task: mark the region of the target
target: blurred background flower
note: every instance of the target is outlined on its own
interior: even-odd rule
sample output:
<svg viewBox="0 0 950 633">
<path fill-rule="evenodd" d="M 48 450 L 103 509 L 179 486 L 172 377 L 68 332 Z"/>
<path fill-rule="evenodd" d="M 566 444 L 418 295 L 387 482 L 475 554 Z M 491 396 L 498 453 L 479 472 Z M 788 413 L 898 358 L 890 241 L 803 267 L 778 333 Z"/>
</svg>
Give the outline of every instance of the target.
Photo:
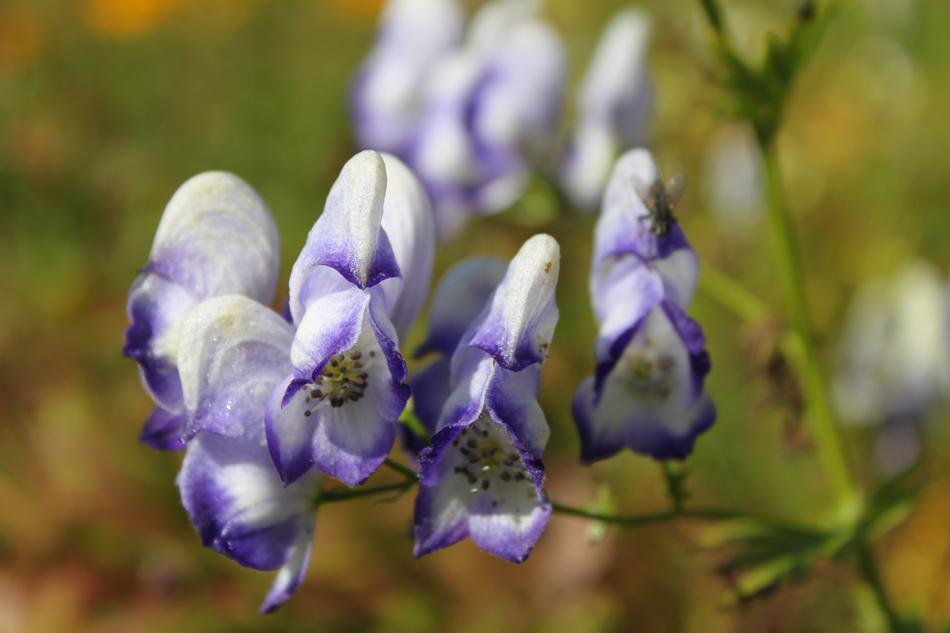
<svg viewBox="0 0 950 633">
<path fill-rule="evenodd" d="M 150 407 L 130 361 L 121 357 L 125 294 L 146 254 L 165 203 L 179 184 L 200 171 L 226 169 L 251 182 L 271 208 L 282 235 L 280 289 L 340 167 L 354 153 L 346 97 L 350 82 L 376 41 L 379 2 L 283 0 L 165 2 L 6 0 L 0 8 L 0 336 L 0 503 L 0 631 L 405 631 L 726 631 L 882 631 L 867 597 L 844 567 L 829 562 L 808 580 L 737 610 L 714 572 L 717 561 L 697 549 L 698 534 L 685 527 L 613 532 L 591 546 L 584 521 L 554 517 L 529 561 L 517 567 L 483 554 L 467 542 L 417 561 L 411 557 L 411 497 L 390 503 L 356 502 L 322 509 L 317 530 L 320 546 L 296 598 L 268 621 L 254 611 L 270 580 L 201 548 L 172 484 L 181 457 L 153 453 L 135 441 Z M 866 279 L 885 278 L 919 257 L 949 271 L 946 149 L 949 145 L 950 3 L 907 0 L 876 0 L 844 6 L 799 83 L 779 143 L 823 355 L 831 362 L 854 292 Z M 508 261 L 540 224 L 561 242 L 560 321 L 539 394 L 553 432 L 545 457 L 549 493 L 566 503 L 587 504 L 601 483 L 610 484 L 617 508 L 633 512 L 666 507 L 661 476 L 649 459 L 627 454 L 585 470 L 577 465 L 578 439 L 569 415 L 572 389 L 590 371 L 596 329 L 586 289 L 594 218 L 561 212 L 549 188 L 529 179 L 523 198 L 508 211 L 471 223 L 437 252 L 436 276 L 469 254 L 494 255 Z M 825 490 L 809 450 L 786 451 L 785 411 L 761 408 L 756 390 L 763 372 L 741 342 L 756 334 L 698 293 L 690 312 L 703 326 L 715 367 L 706 384 L 719 409 L 719 422 L 702 438 L 689 462 L 694 498 L 788 517 L 808 517 Z M 651 0 L 636 4 L 652 16 L 648 66 L 655 83 L 653 143 L 663 173 L 688 173 L 694 183 L 705 184 L 706 150 L 723 128 L 705 28 L 694 1 Z M 927 490 L 916 513 L 881 543 L 882 568 L 898 604 L 923 616 L 932 631 L 950 624 L 950 560 L 947 408 L 938 401 L 920 432 L 924 469 L 938 480 Z M 718 220 L 709 186 L 690 187 L 677 210 L 694 248 L 705 261 L 731 273 L 773 306 L 782 303 L 766 239 Z M 547 0 L 540 14 L 561 36 L 567 61 L 566 121 L 574 120 L 575 93 L 605 25 L 626 1 Z M 729 0 L 730 25 L 745 52 L 762 52 L 765 31 L 782 29 L 795 3 Z M 876 427 L 847 429 L 867 478 L 874 479 Z M 419 324 L 403 346 L 412 350 L 424 335 Z"/>
</svg>

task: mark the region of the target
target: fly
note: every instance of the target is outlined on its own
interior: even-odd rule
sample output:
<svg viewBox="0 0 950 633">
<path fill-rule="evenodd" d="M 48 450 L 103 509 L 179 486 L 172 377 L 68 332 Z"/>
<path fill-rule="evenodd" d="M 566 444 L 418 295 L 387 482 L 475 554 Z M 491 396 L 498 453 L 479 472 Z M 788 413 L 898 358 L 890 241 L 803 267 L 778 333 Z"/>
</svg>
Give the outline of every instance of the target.
<svg viewBox="0 0 950 633">
<path fill-rule="evenodd" d="M 651 231 L 658 236 L 665 236 L 677 220 L 674 213 L 676 207 L 682 197 L 687 185 L 687 178 L 685 174 L 680 174 L 669 179 L 665 184 L 658 178 L 648 185 L 636 178 L 633 183 L 634 188 L 646 207 L 652 224 Z"/>
</svg>

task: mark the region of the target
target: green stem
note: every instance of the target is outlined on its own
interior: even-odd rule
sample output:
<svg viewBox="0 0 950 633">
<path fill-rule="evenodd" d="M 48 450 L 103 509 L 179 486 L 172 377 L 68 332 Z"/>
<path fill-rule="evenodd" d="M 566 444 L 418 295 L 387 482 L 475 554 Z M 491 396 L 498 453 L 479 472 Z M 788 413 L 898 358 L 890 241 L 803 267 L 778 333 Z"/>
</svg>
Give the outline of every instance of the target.
<svg viewBox="0 0 950 633">
<path fill-rule="evenodd" d="M 723 509 L 682 509 L 635 515 L 619 515 L 603 513 L 565 505 L 554 502 L 552 506 L 553 511 L 557 513 L 589 519 L 624 527 L 639 527 L 681 519 L 712 520 L 726 520 L 748 518 L 739 512 Z"/>
<path fill-rule="evenodd" d="M 414 470 L 390 458 L 387 458 L 384 463 L 390 469 L 400 474 L 406 479 L 414 482 L 418 480 L 418 475 Z"/>
<path fill-rule="evenodd" d="M 750 323 L 758 323 L 763 321 L 770 315 L 770 309 L 766 304 L 739 283 L 718 269 L 705 262 L 700 266 L 700 274 L 698 289 L 701 294 L 719 305 L 743 321 Z"/>
<path fill-rule="evenodd" d="M 342 502 L 362 497 L 372 496 L 396 492 L 404 492 L 416 485 L 417 479 L 407 480 L 393 484 L 384 485 L 367 488 L 347 489 L 336 489 L 318 492 L 315 501 L 315 505 L 319 506 L 324 504 Z"/>
<path fill-rule="evenodd" d="M 873 593 L 880 609 L 885 616 L 892 633 L 901 633 L 907 629 L 903 621 L 894 608 L 889 599 L 875 562 L 873 553 L 868 545 L 864 543 L 858 543 L 856 547 L 859 568 L 867 584 Z"/>
<path fill-rule="evenodd" d="M 552 510 L 556 513 L 583 518 L 628 528 L 634 528 L 681 520 L 714 521 L 747 521 L 789 533 L 816 535 L 823 533 L 810 527 L 791 524 L 769 517 L 723 508 L 682 508 L 659 512 L 633 515 L 619 515 L 599 512 L 552 502 Z"/>
<path fill-rule="evenodd" d="M 686 498 L 688 497 L 688 492 L 686 489 L 686 472 L 681 464 L 665 460 L 660 463 L 665 478 L 667 494 L 670 499 L 674 512 L 679 513 L 683 511 Z"/>
<path fill-rule="evenodd" d="M 816 350 L 803 281 L 799 256 L 781 183 L 781 176 L 774 144 L 760 142 L 760 147 L 767 194 L 769 226 L 792 328 L 796 333 L 801 350 L 799 372 L 809 408 L 807 418 L 823 469 L 837 499 L 850 502 L 856 493 L 838 426 L 835 421 L 828 396 L 825 379 Z"/>
</svg>

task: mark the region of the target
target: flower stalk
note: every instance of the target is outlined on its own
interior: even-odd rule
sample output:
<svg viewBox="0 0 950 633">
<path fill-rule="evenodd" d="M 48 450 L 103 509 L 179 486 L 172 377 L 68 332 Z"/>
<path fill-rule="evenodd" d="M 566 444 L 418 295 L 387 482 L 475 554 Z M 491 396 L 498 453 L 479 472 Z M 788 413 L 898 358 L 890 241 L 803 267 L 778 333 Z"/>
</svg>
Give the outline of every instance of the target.
<svg viewBox="0 0 950 633">
<path fill-rule="evenodd" d="M 813 330 L 809 314 L 798 249 L 793 234 L 790 217 L 781 183 L 781 177 L 774 143 L 762 143 L 760 147 L 765 179 L 768 211 L 768 222 L 791 325 L 797 335 L 801 353 L 797 355 L 800 376 L 810 409 L 807 419 L 823 470 L 837 499 L 846 504 L 856 496 L 856 491 L 839 429 L 832 410 L 824 374 L 816 349 Z"/>
</svg>

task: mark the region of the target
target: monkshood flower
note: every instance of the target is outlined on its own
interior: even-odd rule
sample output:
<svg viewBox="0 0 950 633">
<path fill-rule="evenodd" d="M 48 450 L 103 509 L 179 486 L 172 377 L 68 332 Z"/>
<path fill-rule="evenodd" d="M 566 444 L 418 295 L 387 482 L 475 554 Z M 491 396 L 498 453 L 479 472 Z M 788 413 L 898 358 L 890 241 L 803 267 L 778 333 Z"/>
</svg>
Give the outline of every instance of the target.
<svg viewBox="0 0 950 633">
<path fill-rule="evenodd" d="M 416 358 L 434 354 L 437 358 L 411 379 L 411 384 L 414 397 L 414 412 L 430 436 L 435 433 L 442 407 L 451 391 L 450 376 L 451 356 L 465 333 L 479 314 L 506 273 L 507 263 L 496 257 L 471 257 L 456 264 L 445 273 L 435 289 L 428 313 L 428 331 L 425 340 L 415 352 Z M 407 446 L 414 455 L 426 446 L 412 433 L 406 431 L 404 435 Z"/>
<path fill-rule="evenodd" d="M 542 489 L 544 474 L 541 456 L 550 432 L 537 400 L 541 363 L 546 359 L 558 314 L 555 298 L 560 256 L 558 243 L 549 235 L 537 235 L 526 242 L 511 262 L 504 277 L 457 345 L 450 364 L 450 394 L 444 403 L 430 446 L 421 453 L 421 482 L 415 508 L 415 556 L 420 556 L 445 547 L 469 536 L 481 549 L 515 563 L 525 560 L 548 522 L 552 509 Z"/>
<path fill-rule="evenodd" d="M 424 107 L 406 158 L 425 186 L 433 203 L 439 235 L 445 237 L 457 231 L 469 216 L 497 212 L 513 203 L 524 187 L 533 164 L 552 146 L 560 114 L 566 59 L 558 36 L 550 27 L 532 15 L 530 3 L 507 0 L 498 0 L 487 4 L 475 18 L 466 45 L 444 58 L 432 72 L 423 97 Z"/>
<path fill-rule="evenodd" d="M 192 310 L 181 327 L 182 345 L 181 364 L 182 385 L 193 415 L 227 418 L 229 434 L 201 432 L 189 443 L 177 481 L 184 506 L 203 544 L 249 568 L 277 571 L 276 578 L 260 610 L 271 612 L 296 589 L 306 572 L 311 552 L 315 519 L 314 497 L 320 475 L 314 469 L 286 486 L 278 474 L 265 443 L 263 421 L 272 389 L 282 379 L 294 331 L 279 314 L 246 297 L 230 295 L 209 299 Z"/>
<path fill-rule="evenodd" d="M 928 262 L 913 261 L 890 280 L 872 280 L 862 286 L 852 301 L 842 335 L 833 392 L 838 407 L 846 421 L 862 425 L 881 425 L 882 429 L 878 444 L 879 457 L 886 470 L 895 471 L 909 465 L 919 452 L 919 432 L 916 425 L 946 396 L 950 380 L 950 333 L 948 327 L 950 312 L 946 285 L 938 271 Z"/>
<path fill-rule="evenodd" d="M 596 209 L 600 201 L 612 166 L 619 155 L 628 149 L 647 143 L 653 102 L 653 90 L 646 63 L 650 29 L 649 19 L 641 10 L 625 9 L 615 15 L 607 25 L 584 77 L 578 100 L 578 120 L 562 164 L 562 181 L 564 190 L 574 204 L 583 209 Z"/>
<path fill-rule="evenodd" d="M 670 194 L 661 180 L 652 156 L 644 150 L 632 150 L 619 159 L 605 193 L 603 210 L 595 231 L 595 248 L 590 281 L 593 307 L 599 328 L 596 350 L 596 373 L 581 384 L 574 399 L 573 410 L 581 441 L 581 459 L 586 463 L 609 457 L 625 447 L 658 459 L 685 458 L 692 450 L 696 437 L 713 423 L 716 411 L 702 387 L 710 366 L 701 328 L 685 314 L 697 281 L 698 261 L 672 213 Z"/>
<path fill-rule="evenodd" d="M 179 331 L 182 320 L 195 305 L 207 298 L 224 294 L 242 294 L 268 305 L 273 299 L 279 264 L 279 246 L 276 226 L 268 208 L 255 191 L 240 178 L 224 172 L 207 172 L 191 178 L 178 189 L 165 208 L 146 264 L 130 290 L 127 307 L 130 324 L 126 332 L 124 354 L 138 362 L 143 384 L 156 404 L 142 432 L 141 440 L 156 449 L 178 449 L 183 447 L 184 404 L 178 370 Z"/>
<path fill-rule="evenodd" d="M 179 362 L 196 376 L 191 383 L 183 384 L 188 421 L 186 436 L 207 432 L 233 437 L 253 422 L 244 418 L 250 414 L 263 425 L 267 446 L 281 479 L 290 485 L 313 466 L 351 486 L 363 482 L 385 460 L 395 437 L 395 424 L 409 396 L 405 364 L 398 348 L 399 329 L 406 330 L 418 313 L 429 283 L 434 242 L 431 217 L 422 188 L 404 165 L 396 159 L 365 150 L 347 162 L 328 196 L 325 209 L 310 233 L 290 275 L 290 322 L 280 320 L 284 331 L 278 345 L 266 330 L 238 329 L 230 340 L 226 329 L 216 334 L 214 353 L 204 351 L 208 346 L 191 345 Z M 232 361 L 220 355 L 229 345 L 252 357 L 244 375 L 220 378 L 213 368 Z M 253 403 L 266 402 L 266 414 L 261 417 Z"/>
<path fill-rule="evenodd" d="M 458 46 L 462 38 L 463 16 L 458 0 L 389 0 L 384 7 L 376 45 L 364 63 L 354 81 L 351 93 L 351 115 L 359 147 L 397 153 L 403 152 L 416 124 L 420 106 L 419 98 L 428 74 L 439 59 Z"/>
</svg>

